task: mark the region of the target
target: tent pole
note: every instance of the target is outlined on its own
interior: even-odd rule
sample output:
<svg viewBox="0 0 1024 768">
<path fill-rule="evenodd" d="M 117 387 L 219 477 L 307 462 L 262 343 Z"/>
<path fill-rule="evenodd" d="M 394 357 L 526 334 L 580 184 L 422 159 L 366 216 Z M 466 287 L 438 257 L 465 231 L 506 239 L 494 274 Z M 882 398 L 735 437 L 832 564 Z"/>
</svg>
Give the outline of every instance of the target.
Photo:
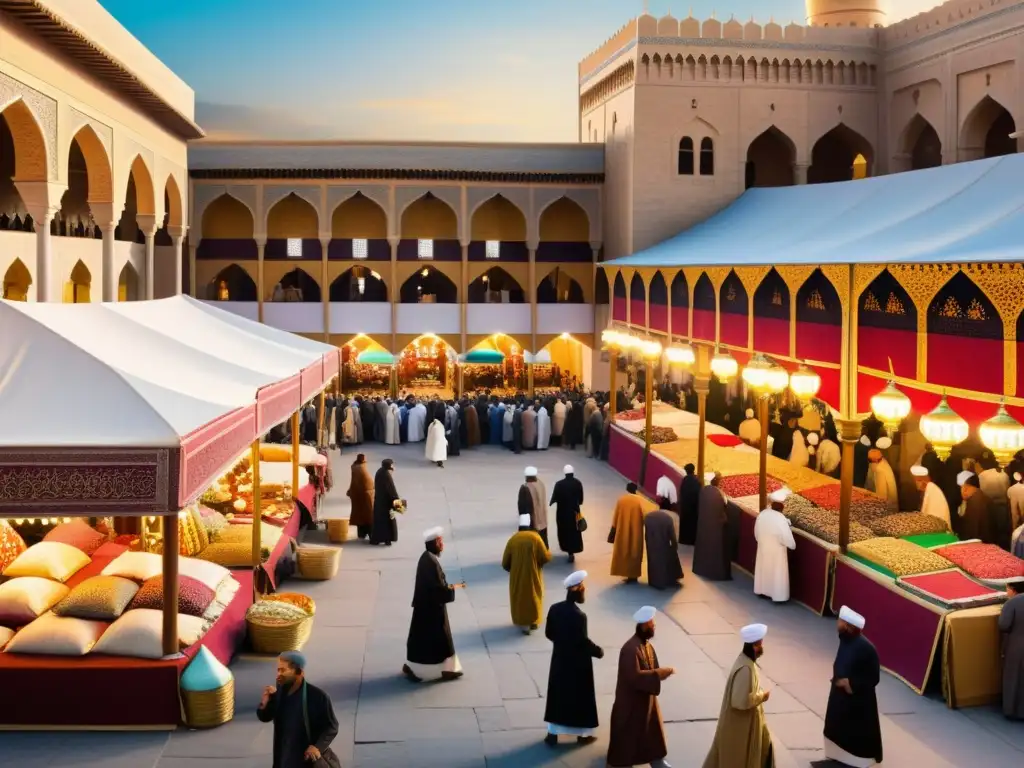
<svg viewBox="0 0 1024 768">
<path fill-rule="evenodd" d="M 164 656 L 179 653 L 178 612 L 177 608 L 179 599 L 179 534 L 178 512 L 170 512 L 162 516 L 163 540 L 162 565 L 163 579 L 162 648 Z"/>
<path fill-rule="evenodd" d="M 324 435 L 325 415 L 325 408 L 326 390 L 322 390 L 319 394 L 318 409 L 317 448 L 325 446 L 326 442 Z"/>
<path fill-rule="evenodd" d="M 254 591 L 254 602 L 257 597 L 257 582 L 255 576 L 255 569 L 259 567 L 261 563 L 262 538 L 261 533 L 262 524 L 261 509 L 260 452 L 260 440 L 258 436 L 251 446 L 251 458 L 253 505 L 252 556 L 254 575 L 253 587 Z"/>
<path fill-rule="evenodd" d="M 291 417 L 292 469 L 292 494 L 294 500 L 298 498 L 299 479 L 300 414 L 298 410 Z"/>
</svg>

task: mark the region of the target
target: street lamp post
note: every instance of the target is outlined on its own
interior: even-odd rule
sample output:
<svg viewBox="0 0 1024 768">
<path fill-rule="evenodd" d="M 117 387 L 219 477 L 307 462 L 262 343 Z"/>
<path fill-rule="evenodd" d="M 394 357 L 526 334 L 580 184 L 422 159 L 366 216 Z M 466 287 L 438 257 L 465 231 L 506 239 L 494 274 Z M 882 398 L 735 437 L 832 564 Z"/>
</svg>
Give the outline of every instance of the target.
<svg viewBox="0 0 1024 768">
<path fill-rule="evenodd" d="M 639 484 L 642 488 L 645 481 L 647 465 L 652 443 L 653 413 L 653 389 L 654 367 L 655 363 L 662 354 L 662 345 L 658 342 L 651 340 L 637 342 L 635 346 L 644 358 L 645 366 L 645 447 L 641 467 Z"/>
<path fill-rule="evenodd" d="M 759 445 L 759 502 L 761 510 L 767 507 L 767 460 L 768 426 L 768 397 L 783 391 L 789 384 L 789 374 L 780 366 L 774 365 L 759 352 L 751 358 L 742 375 L 744 381 L 754 392 L 758 402 L 761 437 Z"/>
</svg>

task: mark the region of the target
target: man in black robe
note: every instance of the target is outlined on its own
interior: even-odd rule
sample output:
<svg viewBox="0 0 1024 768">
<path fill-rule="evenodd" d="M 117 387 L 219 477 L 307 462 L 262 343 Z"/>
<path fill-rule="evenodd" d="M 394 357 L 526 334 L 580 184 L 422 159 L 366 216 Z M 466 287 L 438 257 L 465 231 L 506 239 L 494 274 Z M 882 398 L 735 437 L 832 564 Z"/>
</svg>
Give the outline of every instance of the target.
<svg viewBox="0 0 1024 768">
<path fill-rule="evenodd" d="M 578 607 L 585 602 L 585 587 L 586 571 L 576 571 L 563 581 L 567 591 L 565 601 L 552 605 L 547 616 L 545 635 L 553 644 L 544 717 L 548 730 L 545 741 L 548 746 L 556 747 L 559 735 L 576 736 L 578 743 L 585 744 L 594 741 L 593 730 L 598 727 L 598 719 L 592 658 L 603 659 L 604 651 L 589 639 L 587 615 Z"/>
<path fill-rule="evenodd" d="M 402 670 L 407 679 L 413 682 L 428 680 L 454 680 L 464 675 L 455 651 L 447 613 L 447 604 L 454 601 L 456 588 L 463 588 L 464 584 L 449 585 L 439 559 L 444 548 L 443 529 L 438 527 L 424 531 L 425 551 L 418 561 L 412 606 L 413 612 L 407 642 L 407 660 Z"/>
<path fill-rule="evenodd" d="M 698 506 L 701 489 L 701 483 L 695 472 L 695 466 L 691 462 L 684 467 L 685 474 L 681 481 L 678 501 L 679 505 L 680 527 L 679 539 L 682 544 L 691 545 L 695 544 L 698 521 Z"/>
<path fill-rule="evenodd" d="M 520 404 L 516 406 L 513 416 L 512 427 L 513 432 L 511 448 L 515 454 L 520 454 L 522 451 L 522 424 L 523 406 Z"/>
<path fill-rule="evenodd" d="M 838 618 L 839 649 L 836 656 L 824 724 L 824 749 L 826 757 L 843 765 L 864 768 L 881 762 L 883 755 L 880 724 L 875 690 L 880 680 L 880 663 L 875 646 L 862 634 L 865 618 L 843 605 Z"/>
<path fill-rule="evenodd" d="M 584 403 L 577 398 L 572 398 L 567 404 L 566 422 L 563 432 L 563 443 L 568 445 L 569 449 L 574 450 L 577 445 L 583 443 L 583 436 L 584 428 L 583 419 Z"/>
<path fill-rule="evenodd" d="M 794 440 L 793 435 L 797 428 L 799 413 L 788 409 L 782 409 L 780 413 L 780 424 L 772 425 L 769 431 L 773 438 L 771 453 L 775 457 L 788 461 L 793 448 Z"/>
<path fill-rule="evenodd" d="M 582 483 L 575 477 L 574 468 L 570 465 L 566 465 L 563 470 L 565 476 L 555 483 L 549 505 L 556 505 L 556 523 L 559 548 L 568 555 L 568 563 L 574 562 L 575 555 L 583 551 L 583 539 L 579 524 L 579 517 L 584 499 L 584 491 Z"/>
<path fill-rule="evenodd" d="M 376 410 L 370 398 L 360 400 L 360 417 L 363 429 L 364 441 L 372 441 L 377 439 L 376 416 Z"/>
<path fill-rule="evenodd" d="M 278 659 L 276 685 L 264 688 L 256 715 L 260 722 L 274 722 L 273 747 L 273 768 L 304 768 L 314 761 L 322 759 L 329 768 L 340 768 L 340 762 L 329 746 L 338 734 L 339 726 L 329 696 L 322 690 L 308 683 L 304 676 L 306 661 L 304 655 L 296 651 L 284 652 Z"/>
<path fill-rule="evenodd" d="M 700 493 L 698 508 L 698 524 L 692 564 L 693 573 L 704 579 L 714 581 L 731 580 L 731 529 L 728 515 L 726 498 L 719 488 L 721 477 L 718 473 L 706 473 L 705 484 Z"/>
<path fill-rule="evenodd" d="M 590 442 L 592 458 L 600 459 L 602 442 L 604 429 L 604 419 L 601 409 L 597 407 L 591 415 L 589 423 L 586 427 L 586 437 Z"/>
<path fill-rule="evenodd" d="M 394 463 L 392 459 L 384 459 L 374 478 L 373 523 L 369 543 L 375 545 L 383 543 L 389 546 L 397 539 L 397 522 L 396 517 L 401 501 L 393 479 Z"/>
<path fill-rule="evenodd" d="M 491 443 L 490 431 L 489 410 L 489 403 L 486 395 L 481 394 L 477 398 L 474 406 L 477 412 L 480 432 L 481 444 L 484 445 Z"/>
</svg>

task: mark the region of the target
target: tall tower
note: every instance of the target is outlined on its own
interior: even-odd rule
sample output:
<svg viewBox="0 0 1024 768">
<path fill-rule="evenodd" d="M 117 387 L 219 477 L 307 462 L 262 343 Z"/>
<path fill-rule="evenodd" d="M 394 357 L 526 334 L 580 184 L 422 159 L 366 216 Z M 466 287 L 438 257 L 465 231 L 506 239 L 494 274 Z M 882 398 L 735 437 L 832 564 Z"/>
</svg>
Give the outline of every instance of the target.
<svg viewBox="0 0 1024 768">
<path fill-rule="evenodd" d="M 807 23 L 814 26 L 845 27 L 852 26 L 866 28 L 885 25 L 887 20 L 886 5 L 885 0 L 806 0 Z"/>
</svg>

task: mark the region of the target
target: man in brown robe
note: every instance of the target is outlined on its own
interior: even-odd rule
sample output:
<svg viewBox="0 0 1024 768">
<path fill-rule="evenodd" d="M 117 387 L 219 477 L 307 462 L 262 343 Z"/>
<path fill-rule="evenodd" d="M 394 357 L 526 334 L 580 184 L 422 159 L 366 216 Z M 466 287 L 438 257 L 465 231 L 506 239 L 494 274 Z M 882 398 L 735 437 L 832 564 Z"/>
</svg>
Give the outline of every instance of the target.
<svg viewBox="0 0 1024 768">
<path fill-rule="evenodd" d="M 656 768 L 672 768 L 666 760 L 667 747 L 662 718 L 657 697 L 660 695 L 662 682 L 674 674 L 674 669 L 659 666 L 657 655 L 650 641 L 655 633 L 655 608 L 646 605 L 635 613 L 636 633 L 623 646 L 619 655 L 615 697 L 611 715 L 609 748 L 607 758 L 608 765 L 617 768 L 649 764 Z"/>
<path fill-rule="evenodd" d="M 763 653 L 763 639 L 768 631 L 764 624 L 751 624 L 740 630 L 744 648 L 728 675 L 714 740 L 702 768 L 774 768 L 775 764 L 771 738 L 764 716 L 763 705 L 770 697 L 770 692 L 761 690 L 759 683 L 759 671 L 756 661 Z"/>
<path fill-rule="evenodd" d="M 731 560 L 729 554 L 728 518 L 725 498 L 719 487 L 721 476 L 716 473 L 708 473 L 705 478 L 706 485 L 701 489 L 698 504 L 698 517 L 697 532 L 693 556 L 693 573 L 709 580 L 731 580 Z"/>
<path fill-rule="evenodd" d="M 349 524 L 356 527 L 359 539 L 364 539 L 369 537 L 373 524 L 374 482 L 368 471 L 364 454 L 359 453 L 351 467 L 351 481 L 347 494 L 351 501 Z"/>
<path fill-rule="evenodd" d="M 993 534 L 992 526 L 991 503 L 987 496 L 980 490 L 980 482 L 978 476 L 972 472 L 964 471 L 958 475 L 957 480 L 961 490 L 961 495 L 964 502 L 960 509 L 958 520 L 954 522 L 955 529 L 962 540 L 978 539 L 984 543 L 996 543 Z"/>
<path fill-rule="evenodd" d="M 517 502 L 518 516 L 530 515 L 532 528 L 539 534 L 546 548 L 550 547 L 548 540 L 547 526 L 547 499 L 545 485 L 539 480 L 537 468 L 530 466 L 524 470 L 525 481 L 520 487 Z"/>
<path fill-rule="evenodd" d="M 537 448 L 537 414 L 532 405 L 528 405 L 522 409 L 521 425 L 522 423 L 522 448 L 531 450 Z"/>
<path fill-rule="evenodd" d="M 467 444 L 470 448 L 481 444 L 481 433 L 478 413 L 475 407 L 471 405 L 463 409 L 463 418 L 466 420 Z"/>
<path fill-rule="evenodd" d="M 678 539 L 676 534 L 674 516 L 663 508 L 648 513 L 644 519 L 645 539 L 647 555 L 647 575 L 649 585 L 659 590 L 676 586 L 683 577 L 683 572 L 678 553 Z"/>
<path fill-rule="evenodd" d="M 626 488 L 626 493 L 618 499 L 613 515 L 612 527 L 609 536 L 609 542 L 613 544 L 611 575 L 623 578 L 628 582 L 635 582 L 640 578 L 642 571 L 644 544 L 644 504 L 637 494 L 638 486 L 630 481 Z"/>
</svg>

